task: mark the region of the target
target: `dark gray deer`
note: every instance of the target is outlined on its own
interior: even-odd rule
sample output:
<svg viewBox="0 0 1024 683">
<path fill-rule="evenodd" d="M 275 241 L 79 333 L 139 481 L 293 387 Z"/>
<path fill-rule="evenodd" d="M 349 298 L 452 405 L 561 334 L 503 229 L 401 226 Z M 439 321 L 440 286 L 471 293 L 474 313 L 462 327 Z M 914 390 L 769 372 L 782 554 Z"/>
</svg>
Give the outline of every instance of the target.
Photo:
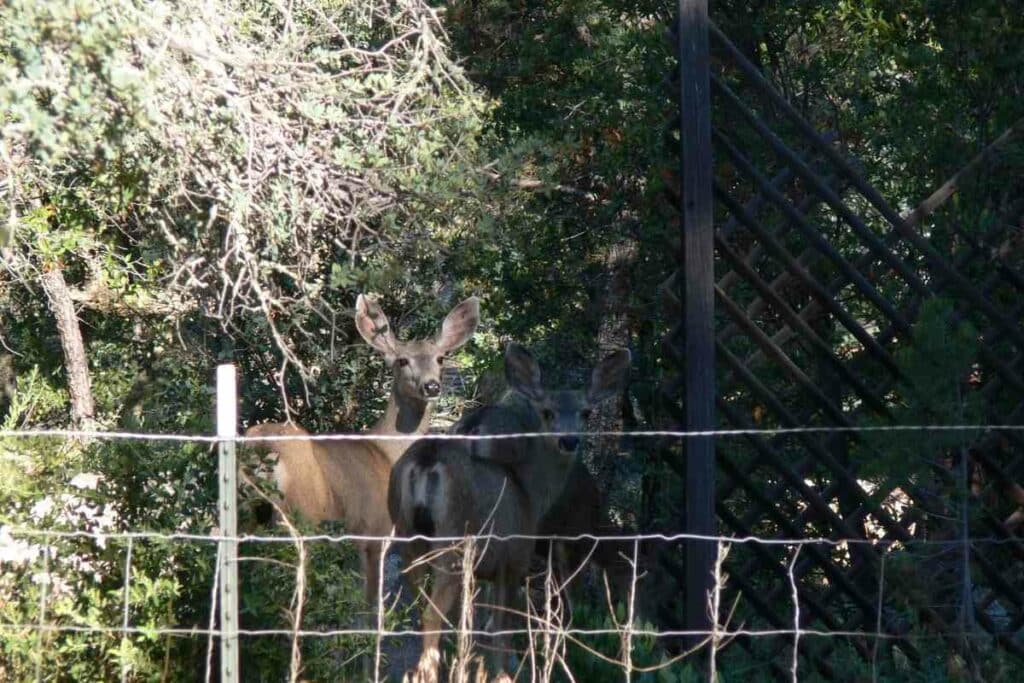
<svg viewBox="0 0 1024 683">
<path fill-rule="evenodd" d="M 422 440 L 413 445 L 392 469 L 387 502 L 398 536 L 460 537 L 467 534 L 536 535 L 540 520 L 561 494 L 578 454 L 579 438 L 573 434 L 479 441 Z M 511 391 L 496 405 L 485 407 L 463 418 L 453 431 L 481 435 L 532 432 L 583 432 L 591 406 L 621 393 L 627 381 L 630 356 L 627 350 L 612 353 L 593 370 L 587 390 L 547 390 L 542 386 L 540 369 L 531 355 L 517 344 L 508 345 L 505 356 L 506 374 Z M 422 590 L 429 566 L 434 580 L 422 618 L 423 650 L 418 666 L 407 678 L 414 683 L 436 683 L 440 661 L 438 631 L 458 601 L 461 585 L 460 562 L 449 553 L 435 553 L 452 544 L 438 541 L 420 541 L 404 544 L 403 553 L 408 566 L 430 552 L 436 559 L 415 565 L 409 576 L 416 590 Z M 535 541 L 530 539 L 478 542 L 474 577 L 493 583 L 493 629 L 501 631 L 512 600 L 527 575 Z M 495 637 L 496 652 L 510 653 L 506 637 Z M 505 662 L 496 661 L 492 667 L 503 671 Z"/>
</svg>

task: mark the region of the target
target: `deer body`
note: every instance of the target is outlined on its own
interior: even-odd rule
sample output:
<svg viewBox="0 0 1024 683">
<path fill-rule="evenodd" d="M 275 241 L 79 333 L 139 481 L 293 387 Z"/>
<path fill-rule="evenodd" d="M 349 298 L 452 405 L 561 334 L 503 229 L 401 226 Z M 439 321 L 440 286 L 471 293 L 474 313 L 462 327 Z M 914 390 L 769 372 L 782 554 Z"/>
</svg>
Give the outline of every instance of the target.
<svg viewBox="0 0 1024 683">
<path fill-rule="evenodd" d="M 357 535 L 387 536 L 392 525 L 386 507 L 385 491 L 379 482 L 386 481 L 390 473 L 391 464 L 385 454 L 364 442 L 353 442 L 358 448 L 345 448 L 342 442 L 334 442 L 290 439 L 261 442 L 276 457 L 271 476 L 280 495 L 281 506 L 287 514 L 295 514 L 314 525 L 326 521 L 341 521 L 349 533 Z M 365 594 L 368 603 L 372 604 L 379 578 L 381 543 L 373 541 L 356 541 L 362 574 L 365 578 Z M 267 423 L 250 427 L 245 436 L 271 437 L 276 436 L 296 437 L 310 436 L 302 427 L 279 423 Z"/>
<path fill-rule="evenodd" d="M 387 502 L 399 536 L 459 537 L 470 534 L 490 534 L 499 536 L 536 534 L 541 519 L 561 494 L 577 455 L 578 439 L 574 436 L 551 436 L 483 441 L 456 441 L 424 440 L 413 445 L 392 469 Z M 590 391 L 546 391 L 540 387 L 540 371 L 532 357 L 522 348 L 510 343 L 506 355 L 506 373 L 513 391 L 497 404 L 472 413 L 454 427 L 456 433 L 487 435 L 531 432 L 580 431 L 590 404 L 610 396 L 625 380 L 629 359 L 627 351 L 613 354 L 594 370 Z M 474 576 L 494 584 L 494 629 L 501 632 L 511 599 L 526 577 L 534 547 L 532 538 L 479 541 L 474 548 Z M 461 588 L 460 562 L 447 554 L 437 556 L 429 563 L 435 579 L 423 617 L 423 653 L 411 681 L 437 681 L 439 630 L 458 599 Z M 408 564 L 425 553 L 450 546 L 449 542 L 422 540 L 406 544 L 402 551 Z M 426 569 L 422 563 L 410 572 L 413 584 L 421 591 Z M 496 639 L 497 650 L 508 652 L 504 636 Z"/>
<path fill-rule="evenodd" d="M 638 554 L 637 560 L 646 559 L 645 549 L 627 540 L 542 540 L 535 545 L 535 561 L 540 561 L 545 568 L 550 560 L 552 572 L 562 588 L 571 587 L 583 573 L 587 564 L 593 563 L 607 581 L 613 599 L 626 600 L 635 569 L 632 564 L 635 550 Z M 610 520 L 607 503 L 593 475 L 581 461 L 577 461 L 570 472 L 561 495 L 539 522 L 537 535 L 569 537 L 585 535 L 600 536 L 621 536 L 626 530 Z"/>
<path fill-rule="evenodd" d="M 558 497 L 572 465 L 572 458 L 558 455 L 548 436 L 545 450 L 556 454 L 548 458 L 535 457 L 526 439 L 489 442 L 434 441 L 427 439 L 415 445 L 394 469 L 389 492 L 389 507 L 399 535 L 405 530 L 417 535 L 447 537 L 483 533 L 501 536 L 526 533 L 538 527 L 541 516 Z M 519 397 L 511 396 L 499 404 L 482 408 L 456 424 L 452 432 L 466 434 L 495 434 L 544 431 L 543 425 L 529 405 Z M 490 545 L 477 559 L 476 577 L 491 580 L 503 572 L 524 577 L 529 566 L 533 540 L 517 539 Z M 421 542 L 417 549 L 426 550 L 427 542 Z M 487 448 L 485 458 L 477 451 Z"/>
<path fill-rule="evenodd" d="M 318 441 L 299 439 L 262 442 L 275 458 L 271 473 L 285 513 L 296 513 L 308 522 L 341 521 L 350 535 L 385 537 L 390 533 L 392 524 L 387 505 L 387 488 L 392 466 L 417 437 L 427 432 L 435 400 L 440 394 L 440 371 L 444 354 L 460 347 L 473 335 L 479 318 L 478 300 L 473 296 L 449 312 L 436 339 L 401 342 L 394 337 L 386 318 L 376 303 L 360 296 L 357 302 L 356 326 L 365 340 L 384 355 L 395 374 L 385 415 L 368 431 L 370 435 L 407 436 L 411 439 L 381 439 Z M 374 607 L 379 578 L 382 541 L 357 541 L 367 603 Z M 302 427 L 280 423 L 268 423 L 250 427 L 245 436 L 310 436 Z"/>
</svg>

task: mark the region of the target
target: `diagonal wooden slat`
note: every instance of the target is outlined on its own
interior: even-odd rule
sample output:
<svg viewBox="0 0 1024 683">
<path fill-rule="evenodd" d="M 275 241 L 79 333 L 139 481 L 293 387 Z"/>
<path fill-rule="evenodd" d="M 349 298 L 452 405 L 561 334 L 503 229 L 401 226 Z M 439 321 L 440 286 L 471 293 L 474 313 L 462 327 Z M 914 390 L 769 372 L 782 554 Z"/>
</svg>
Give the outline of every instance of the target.
<svg viewBox="0 0 1024 683">
<path fill-rule="evenodd" d="M 780 242 L 756 220 L 747 214 L 743 209 L 717 182 L 714 187 L 717 197 L 766 247 L 793 274 L 807 287 L 809 292 L 870 352 L 893 374 L 899 375 L 897 364 L 888 351 L 878 344 L 874 337 L 869 333 L 825 289 L 788 251 Z"/>
<path fill-rule="evenodd" d="M 887 298 L 880 293 L 868 280 L 824 238 L 819 230 L 807 222 L 782 194 L 772 188 L 764 176 L 742 152 L 720 131 L 714 130 L 713 135 L 718 146 L 724 149 L 734 164 L 763 191 L 768 198 L 804 236 L 812 245 L 833 262 L 840 271 L 857 287 L 858 291 L 892 322 L 908 334 L 910 326 Z"/>
<path fill-rule="evenodd" d="M 760 296 L 760 300 L 764 301 L 780 314 L 812 348 L 828 359 L 843 378 L 856 392 L 858 396 L 881 414 L 886 414 L 888 410 L 881 397 L 867 388 L 859 378 L 850 371 L 848 365 L 837 359 L 832 349 L 783 299 L 777 291 L 777 284 L 767 284 L 724 240 L 719 238 L 715 241 L 719 251 L 732 266 L 735 272 L 747 282 L 753 286 Z M 728 334 L 728 326 L 721 336 Z M 749 309 L 745 315 L 751 318 Z"/>
</svg>

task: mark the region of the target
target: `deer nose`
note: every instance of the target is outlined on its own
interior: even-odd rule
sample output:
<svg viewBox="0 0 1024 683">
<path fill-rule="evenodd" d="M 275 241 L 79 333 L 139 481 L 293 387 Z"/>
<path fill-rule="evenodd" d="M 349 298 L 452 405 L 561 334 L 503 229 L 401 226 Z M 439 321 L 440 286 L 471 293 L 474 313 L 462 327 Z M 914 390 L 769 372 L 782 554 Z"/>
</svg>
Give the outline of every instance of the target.
<svg viewBox="0 0 1024 683">
<path fill-rule="evenodd" d="M 441 391 L 441 386 L 439 382 L 435 380 L 430 380 L 423 385 L 423 392 L 426 397 L 433 398 L 438 397 Z"/>
<path fill-rule="evenodd" d="M 573 451 L 577 448 L 579 441 L 578 437 L 574 436 L 563 436 L 559 438 L 559 449 L 566 451 Z"/>
</svg>

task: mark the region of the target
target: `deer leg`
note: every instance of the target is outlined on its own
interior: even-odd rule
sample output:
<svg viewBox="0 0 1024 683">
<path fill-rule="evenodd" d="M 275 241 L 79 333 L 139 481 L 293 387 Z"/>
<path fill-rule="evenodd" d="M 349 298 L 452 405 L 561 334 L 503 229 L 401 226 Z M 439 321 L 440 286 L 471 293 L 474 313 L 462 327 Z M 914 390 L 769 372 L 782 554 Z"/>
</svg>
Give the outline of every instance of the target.
<svg viewBox="0 0 1024 683">
<path fill-rule="evenodd" d="M 409 673 L 403 680 L 412 683 L 437 683 L 439 679 L 440 657 L 439 643 L 440 639 L 440 631 L 445 625 L 447 616 L 458 599 L 461 588 L 460 574 L 444 569 L 434 572 L 434 583 L 427 603 L 424 607 L 422 618 L 423 646 L 421 657 L 415 671 Z"/>
<path fill-rule="evenodd" d="M 378 589 L 380 585 L 380 561 L 382 546 L 374 542 L 361 542 L 358 546 L 360 563 L 364 582 L 364 597 L 368 607 L 365 617 L 361 619 L 367 628 L 377 628 L 374 618 L 378 613 Z M 372 680 L 374 677 L 372 657 L 365 655 L 361 657 L 364 676 L 366 680 Z"/>
<path fill-rule="evenodd" d="M 376 614 L 381 597 L 378 593 L 380 586 L 381 557 L 382 549 L 381 544 L 374 542 L 367 542 L 360 550 L 360 558 L 365 579 L 365 598 L 372 614 Z"/>
<path fill-rule="evenodd" d="M 492 614 L 491 623 L 493 631 L 499 635 L 492 636 L 491 667 L 495 674 L 494 682 L 512 681 L 506 672 L 506 664 L 511 656 L 511 640 L 509 636 L 500 632 L 505 631 L 508 620 L 508 611 L 511 607 L 510 600 L 514 587 L 505 568 L 501 568 L 498 572 L 494 585 L 494 603 L 492 607 Z"/>
</svg>

